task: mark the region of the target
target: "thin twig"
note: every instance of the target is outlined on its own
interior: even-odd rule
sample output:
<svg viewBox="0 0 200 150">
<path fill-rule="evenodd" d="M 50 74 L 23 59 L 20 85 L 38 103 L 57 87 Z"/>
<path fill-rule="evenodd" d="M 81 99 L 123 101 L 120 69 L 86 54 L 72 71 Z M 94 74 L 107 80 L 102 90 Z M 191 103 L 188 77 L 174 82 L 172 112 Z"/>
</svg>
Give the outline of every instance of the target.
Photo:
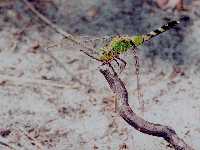
<svg viewBox="0 0 200 150">
<path fill-rule="evenodd" d="M 25 131 L 22 129 L 18 127 L 17 126 L 17 130 L 19 130 L 22 134 L 23 132 L 23 136 L 24 134 L 28 139 L 32 141 L 33 144 L 34 142 L 35 146 L 36 144 L 37 150 L 45 150 L 41 143 L 35 138 L 30 135 Z"/>
<path fill-rule="evenodd" d="M 29 2 L 27 1 L 29 0 L 22 0 L 31 11 L 39 18 L 48 25 L 55 30 L 55 31 L 63 36 L 67 39 L 78 45 L 87 50 L 88 51 L 82 50 L 80 50 L 89 56 L 93 58 L 95 58 L 91 55 L 89 54 L 96 51 L 95 50 L 91 48 L 86 46 L 82 43 L 74 38 L 75 37 L 65 31 L 55 24 L 53 23 L 47 18 L 35 9 L 33 5 Z M 94 59 L 101 62 L 102 61 L 97 58 Z"/>
<path fill-rule="evenodd" d="M 18 85 L 25 84 L 36 84 L 44 86 L 52 87 L 67 88 L 77 88 L 70 85 L 55 83 L 47 80 L 33 79 L 26 78 L 22 77 L 24 78 L 15 77 L 4 75 L 0 75 L 0 81 L 5 81 L 5 83 L 8 81 L 14 82 L 16 84 L 20 84 Z"/>
<path fill-rule="evenodd" d="M 154 136 L 161 137 L 163 138 L 177 150 L 194 150 L 193 148 L 188 145 L 180 138 L 178 136 L 174 130 L 171 127 L 159 124 L 157 124 L 149 122 L 138 116 L 136 114 L 131 108 L 129 105 L 128 100 L 128 93 L 124 84 L 113 69 L 114 68 L 108 68 L 110 67 L 104 65 L 100 67 L 100 71 L 104 76 L 108 83 L 112 91 L 115 93 L 118 100 L 118 107 L 117 105 L 118 110 L 117 110 L 119 114 L 126 122 L 137 130 L 143 133 Z"/>
<path fill-rule="evenodd" d="M 0 138 L 0 145 L 2 145 L 12 150 L 16 150 L 16 148 L 15 148 L 6 142 L 5 141 L 3 138 Z"/>
<path fill-rule="evenodd" d="M 95 50 L 91 48 L 86 46 L 82 43 L 77 40 L 70 34 L 65 31 L 55 24 L 53 23 L 47 18 L 35 9 L 33 5 L 29 2 L 27 1 L 29 0 L 22 0 L 31 11 L 39 18 L 53 29 L 58 33 L 65 37 L 67 39 L 68 39 L 74 43 L 84 48 L 85 49 L 88 51 L 83 50 L 84 49 L 79 50 L 88 56 L 94 59 L 95 60 L 100 61 L 99 59 L 94 57 L 90 54 L 91 53 L 94 52 Z M 77 80 L 80 84 L 86 86 L 84 87 L 89 87 L 89 85 L 83 82 L 79 79 L 74 76 L 59 60 L 48 51 L 47 50 L 48 48 L 44 50 L 40 50 L 42 51 L 50 56 L 58 65 L 64 69 L 66 73 L 71 75 L 76 82 Z M 89 51 L 91 52 L 89 53 L 89 52 L 86 52 Z"/>
<path fill-rule="evenodd" d="M 11 149 L 13 150 L 15 149 L 11 147 L 11 146 L 4 142 L 0 141 L 0 145 L 2 145 Z"/>
<path fill-rule="evenodd" d="M 86 87 L 88 87 L 90 86 L 86 83 L 82 81 L 78 78 L 66 68 L 66 66 L 62 63 L 50 52 L 46 49 L 40 49 L 40 51 L 46 54 L 50 57 L 52 58 L 50 59 L 53 59 L 57 65 L 64 69 L 64 71 L 66 72 L 66 76 L 67 75 L 73 76 L 72 77 L 73 80 L 78 82 L 80 84 Z"/>
</svg>

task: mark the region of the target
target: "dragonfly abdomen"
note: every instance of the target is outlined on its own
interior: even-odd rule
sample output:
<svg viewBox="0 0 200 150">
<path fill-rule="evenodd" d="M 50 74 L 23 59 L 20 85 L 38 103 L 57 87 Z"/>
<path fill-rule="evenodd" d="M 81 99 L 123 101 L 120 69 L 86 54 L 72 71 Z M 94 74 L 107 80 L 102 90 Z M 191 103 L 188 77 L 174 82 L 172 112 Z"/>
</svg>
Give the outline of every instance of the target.
<svg viewBox="0 0 200 150">
<path fill-rule="evenodd" d="M 178 21 L 173 21 L 169 22 L 169 23 L 164 25 L 157 29 L 153 31 L 152 31 L 149 33 L 145 35 L 143 35 L 144 39 L 144 41 L 147 41 L 154 37 L 158 36 L 158 35 L 171 29 L 171 28 L 175 28 L 174 27 L 181 22 Z"/>
</svg>

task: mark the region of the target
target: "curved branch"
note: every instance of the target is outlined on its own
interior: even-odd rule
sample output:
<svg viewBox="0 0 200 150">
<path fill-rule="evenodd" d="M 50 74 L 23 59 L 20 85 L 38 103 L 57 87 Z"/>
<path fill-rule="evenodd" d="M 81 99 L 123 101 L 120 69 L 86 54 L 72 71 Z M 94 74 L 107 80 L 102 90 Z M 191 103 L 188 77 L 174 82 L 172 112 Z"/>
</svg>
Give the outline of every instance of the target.
<svg viewBox="0 0 200 150">
<path fill-rule="evenodd" d="M 100 71 L 104 76 L 108 83 L 112 91 L 115 93 L 118 100 L 117 106 L 118 106 L 117 110 L 119 114 L 126 122 L 137 130 L 143 133 L 150 135 L 164 138 L 167 142 L 171 144 L 176 150 L 194 150 L 194 149 L 185 143 L 182 139 L 178 137 L 176 133 L 171 127 L 153 123 L 146 121 L 142 118 L 136 115 L 129 105 L 128 102 L 128 93 L 124 84 L 113 69 L 105 65 L 100 67 Z"/>
</svg>

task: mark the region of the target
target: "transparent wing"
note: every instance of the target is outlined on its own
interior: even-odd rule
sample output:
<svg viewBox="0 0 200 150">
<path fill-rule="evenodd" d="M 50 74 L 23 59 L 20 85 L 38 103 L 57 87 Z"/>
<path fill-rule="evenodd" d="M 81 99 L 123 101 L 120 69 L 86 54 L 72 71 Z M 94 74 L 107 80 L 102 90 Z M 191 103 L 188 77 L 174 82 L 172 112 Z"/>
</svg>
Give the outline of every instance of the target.
<svg viewBox="0 0 200 150">
<path fill-rule="evenodd" d="M 95 37 L 93 36 L 81 36 L 77 37 L 74 37 L 73 39 L 74 41 L 71 40 L 66 38 L 61 39 L 59 43 L 52 44 L 52 45 L 48 47 L 61 46 L 63 48 L 69 48 L 69 45 L 73 45 L 73 47 L 78 46 L 80 50 L 84 50 L 85 51 L 91 55 L 95 57 L 97 57 L 99 56 L 101 51 L 100 50 L 100 49 L 108 44 L 112 40 L 112 36 Z M 73 42 L 76 41 L 78 42 Z M 76 44 L 79 43 L 81 44 Z"/>
<path fill-rule="evenodd" d="M 78 37 L 74 37 L 74 41 L 75 40 L 86 46 L 86 45 L 92 48 L 100 48 L 102 47 L 108 43 L 112 40 L 112 36 L 95 37 L 93 36 L 78 36 L 80 37 L 76 36 Z M 70 41 L 69 39 L 65 38 L 63 38 L 59 44 L 62 44 L 60 45 L 65 46 L 66 44 L 68 45 Z M 76 44 L 75 42 L 74 44 Z M 73 44 L 73 41 L 72 42 Z"/>
<path fill-rule="evenodd" d="M 85 44 L 89 45 L 93 48 L 98 49 L 103 47 L 107 44 L 110 43 L 111 39 L 112 41 L 112 36 L 95 37 L 93 36 L 94 37 L 90 36 L 83 36 L 79 37 L 80 42 L 81 42 Z"/>
</svg>

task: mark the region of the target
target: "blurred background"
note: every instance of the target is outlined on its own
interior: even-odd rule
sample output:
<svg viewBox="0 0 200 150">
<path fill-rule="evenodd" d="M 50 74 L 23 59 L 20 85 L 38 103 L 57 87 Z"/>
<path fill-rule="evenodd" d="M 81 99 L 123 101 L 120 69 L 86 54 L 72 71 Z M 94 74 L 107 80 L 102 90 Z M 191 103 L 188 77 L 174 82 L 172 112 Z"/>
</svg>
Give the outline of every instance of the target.
<svg viewBox="0 0 200 150">
<path fill-rule="evenodd" d="M 0 141 L 20 150 L 25 149 L 32 150 L 40 148 L 54 150 L 118 150 L 126 149 L 147 150 L 159 150 L 174 149 L 162 139 L 142 134 L 132 128 L 114 112 L 114 96 L 105 80 L 98 70 L 99 63 L 80 52 L 81 47 L 68 40 L 62 40 L 63 36 L 59 34 L 32 12 L 23 0 L 0 0 L 0 126 Z M 30 0 L 29 3 L 39 12 L 59 27 L 83 42 L 87 39 L 86 45 L 93 46 L 102 43 L 92 39 L 116 35 L 135 35 L 148 33 L 171 20 L 177 20 L 184 17 L 185 21 L 181 22 L 178 26 L 156 37 L 139 48 L 141 88 L 143 93 L 145 111 L 143 115 L 144 119 L 173 127 L 179 136 L 196 149 L 200 149 L 200 95 L 199 91 L 200 87 L 200 53 L 199 49 L 200 43 L 200 0 L 88 0 Z M 123 80 L 129 92 L 129 102 L 135 112 L 142 116 L 136 93 L 136 77 L 133 57 L 129 53 L 122 57 L 127 61 L 128 65 L 120 76 Z M 4 145 L 0 144 L 0 149 L 10 149 Z M 47 46 L 58 44 L 48 49 Z M 28 136 L 32 136 L 32 141 Z"/>
</svg>

